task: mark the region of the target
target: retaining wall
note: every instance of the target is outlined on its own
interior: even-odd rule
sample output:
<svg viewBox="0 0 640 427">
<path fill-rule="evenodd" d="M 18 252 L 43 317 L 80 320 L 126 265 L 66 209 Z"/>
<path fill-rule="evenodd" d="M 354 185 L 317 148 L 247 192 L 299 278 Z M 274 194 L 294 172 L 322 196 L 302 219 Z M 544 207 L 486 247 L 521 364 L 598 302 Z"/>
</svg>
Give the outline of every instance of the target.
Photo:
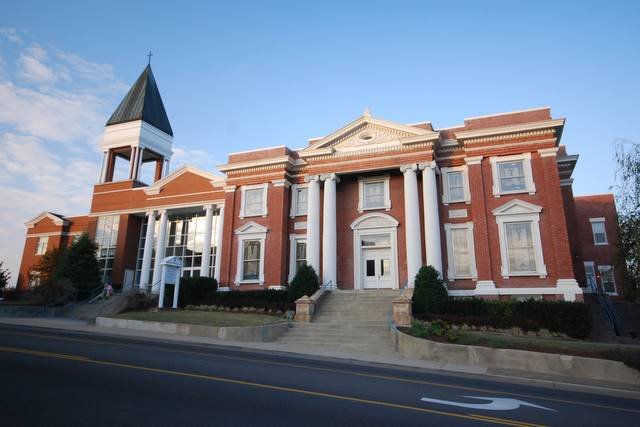
<svg viewBox="0 0 640 427">
<path fill-rule="evenodd" d="M 640 385 L 640 373 L 621 362 L 609 360 L 575 356 L 508 349 L 497 349 L 488 347 L 441 343 L 411 336 L 393 328 L 392 337 L 398 351 L 405 357 L 439 362 L 504 369 L 520 370 L 538 373 L 616 382 L 636 385 Z"/>
<path fill-rule="evenodd" d="M 289 326 L 287 322 L 281 322 L 270 324 L 257 326 L 237 327 L 215 327 L 207 326 L 165 322 L 146 321 L 101 317 L 96 318 L 96 326 L 105 327 L 136 330 L 181 335 L 205 337 L 222 340 L 250 342 L 267 342 L 274 341 L 284 334 Z"/>
</svg>

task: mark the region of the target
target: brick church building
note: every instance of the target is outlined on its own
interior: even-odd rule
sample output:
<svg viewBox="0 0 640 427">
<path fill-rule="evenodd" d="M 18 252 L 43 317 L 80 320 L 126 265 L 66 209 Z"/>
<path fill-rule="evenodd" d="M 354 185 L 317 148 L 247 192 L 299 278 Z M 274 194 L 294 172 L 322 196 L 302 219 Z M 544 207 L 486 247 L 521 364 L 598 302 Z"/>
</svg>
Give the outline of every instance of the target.
<svg viewBox="0 0 640 427">
<path fill-rule="evenodd" d="M 173 132 L 151 69 L 148 65 L 107 122 L 102 143 L 102 166 L 88 215 L 69 217 L 46 211 L 26 223 L 27 232 L 18 286 L 24 289 L 39 282 L 32 269 L 47 249 L 66 244 L 85 231 L 96 241 L 104 281 L 120 287 L 157 291 L 161 259 L 169 255 L 183 258 L 183 276 L 215 276 L 222 290 L 274 289 L 287 284 L 303 262 L 312 265 L 327 288 L 366 290 L 410 286 L 420 266 L 430 264 L 441 272 L 451 295 L 499 298 L 541 297 L 547 299 L 582 300 L 583 293 L 598 286 L 611 294 L 618 293 L 620 277 L 613 267 L 617 225 L 615 205 L 612 195 L 573 197 L 571 176 L 579 156 L 568 154 L 561 141 L 565 120 L 552 117 L 549 107 L 465 119 L 461 125 L 437 129 L 429 122 L 402 124 L 371 116 L 368 112 L 327 136 L 310 139 L 302 150 L 281 146 L 231 153 L 218 172 L 183 166 L 169 173 Z"/>
</svg>

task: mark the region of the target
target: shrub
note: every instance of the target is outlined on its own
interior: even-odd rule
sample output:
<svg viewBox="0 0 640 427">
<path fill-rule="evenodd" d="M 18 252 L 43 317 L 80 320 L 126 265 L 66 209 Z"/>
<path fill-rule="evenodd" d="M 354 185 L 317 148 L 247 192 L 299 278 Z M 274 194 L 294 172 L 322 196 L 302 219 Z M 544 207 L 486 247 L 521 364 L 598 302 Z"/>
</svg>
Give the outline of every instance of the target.
<svg viewBox="0 0 640 427">
<path fill-rule="evenodd" d="M 446 305 L 448 298 L 447 291 L 441 279 L 438 271 L 433 266 L 422 266 L 414 279 L 413 310 L 417 313 L 440 313 Z"/>
<path fill-rule="evenodd" d="M 207 300 L 207 305 L 213 305 L 232 308 L 254 307 L 258 309 L 271 310 L 275 311 L 279 310 L 283 312 L 293 308 L 289 300 L 289 294 L 287 290 L 259 290 L 257 291 L 242 291 L 220 292 L 213 292 L 208 295 Z"/>
<path fill-rule="evenodd" d="M 72 300 L 75 292 L 74 288 L 69 280 L 65 279 L 56 279 L 43 282 L 34 288 L 33 293 L 37 300 L 44 304 L 63 305 Z"/>
<path fill-rule="evenodd" d="M 188 305 L 199 305 L 208 303 L 208 294 L 216 291 L 218 287 L 217 281 L 213 278 L 207 277 L 182 277 L 180 280 L 180 285 L 178 305 L 182 308 Z M 165 306 L 172 306 L 173 296 L 173 286 L 165 286 Z"/>
<path fill-rule="evenodd" d="M 294 278 L 288 286 L 289 297 L 289 301 L 292 302 L 305 295 L 310 296 L 314 294 L 319 288 L 319 279 L 313 267 L 308 265 L 304 264 L 298 270 Z"/>
<path fill-rule="evenodd" d="M 9 283 L 11 275 L 8 269 L 4 267 L 4 265 L 3 261 L 0 261 L 0 295 Z"/>
<path fill-rule="evenodd" d="M 519 327 L 524 331 L 546 329 L 552 332 L 564 333 L 570 337 L 584 339 L 589 335 L 591 328 L 591 320 L 589 310 L 585 304 L 577 302 L 553 301 L 542 301 L 530 299 L 522 301 L 489 301 L 475 298 L 467 299 L 449 299 L 440 313 L 424 312 L 415 312 L 417 318 L 428 320 L 441 319 L 454 324 L 468 324 L 478 326 L 489 326 L 500 329 Z"/>
</svg>

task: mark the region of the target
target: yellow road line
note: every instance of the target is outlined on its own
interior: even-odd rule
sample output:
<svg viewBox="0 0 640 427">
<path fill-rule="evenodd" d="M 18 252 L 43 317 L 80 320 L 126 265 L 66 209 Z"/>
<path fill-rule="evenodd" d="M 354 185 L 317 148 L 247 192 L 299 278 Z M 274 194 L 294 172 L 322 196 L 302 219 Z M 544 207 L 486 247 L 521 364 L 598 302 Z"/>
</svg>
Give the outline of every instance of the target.
<svg viewBox="0 0 640 427">
<path fill-rule="evenodd" d="M 523 427 L 522 421 L 502 419 L 485 420 L 477 416 L 436 410 L 388 402 L 366 399 L 348 396 L 275 385 L 265 384 L 214 376 L 148 367 L 123 363 L 96 360 L 84 357 L 55 353 L 36 351 L 25 349 L 6 347 L 0 346 L 0 351 L 25 354 L 35 356 L 63 359 L 105 366 L 116 367 L 183 377 L 240 385 L 305 395 L 379 406 L 391 408 L 408 410 L 431 414 L 458 418 L 476 421 L 482 421 L 517 427 Z"/>
<path fill-rule="evenodd" d="M 498 418 L 484 415 L 476 414 L 468 414 L 476 418 L 478 418 L 485 421 L 496 422 L 506 421 L 512 423 L 516 423 L 522 427 L 543 427 L 543 425 L 524 422 L 513 420 Z"/>
<path fill-rule="evenodd" d="M 499 394 L 509 396 L 529 398 L 553 402 L 577 405 L 596 408 L 635 413 L 640 413 L 640 410 L 631 409 L 585 402 L 553 398 L 523 393 L 506 392 L 497 390 L 436 382 L 434 381 L 418 380 L 377 374 L 373 374 L 330 368 L 316 367 L 291 363 L 271 361 L 252 358 L 220 355 L 202 352 L 165 348 L 138 344 L 119 343 L 89 339 L 85 339 L 65 337 L 57 337 L 48 335 L 34 334 L 20 332 L 4 331 L 11 334 L 28 336 L 56 340 L 86 342 L 107 345 L 138 348 L 153 348 L 161 351 L 170 352 L 181 354 L 187 354 L 241 361 L 246 361 L 285 367 L 292 367 L 307 370 L 311 370 L 336 373 L 383 380 L 409 383 L 478 392 Z M 230 351 L 237 350 L 241 351 L 242 349 L 229 348 Z M 187 344 L 194 345 L 192 342 Z"/>
</svg>

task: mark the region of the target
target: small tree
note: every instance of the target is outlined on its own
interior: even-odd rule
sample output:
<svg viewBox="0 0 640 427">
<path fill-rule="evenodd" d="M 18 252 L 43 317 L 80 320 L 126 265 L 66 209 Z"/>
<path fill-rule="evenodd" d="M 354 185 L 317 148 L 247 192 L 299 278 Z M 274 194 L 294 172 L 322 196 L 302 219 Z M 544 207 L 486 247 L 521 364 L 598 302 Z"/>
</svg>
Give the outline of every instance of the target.
<svg viewBox="0 0 640 427">
<path fill-rule="evenodd" d="M 416 276 L 414 281 L 413 308 L 414 313 L 439 313 L 443 311 L 446 305 L 448 298 L 448 294 L 438 271 L 432 266 L 422 266 Z"/>
<path fill-rule="evenodd" d="M 62 260 L 65 254 L 65 249 L 62 247 L 56 247 L 47 250 L 42 256 L 39 263 L 30 270 L 37 274 L 39 279 L 40 284 L 49 283 L 54 281 L 58 274 L 61 260 Z"/>
<path fill-rule="evenodd" d="M 619 227 L 618 252 L 620 256 L 618 264 L 623 270 L 625 278 L 623 286 L 623 292 L 626 300 L 635 301 L 640 297 L 640 145 L 634 142 L 626 140 L 617 140 L 615 157 L 618 167 L 616 174 L 616 198 L 619 212 L 618 221 Z"/>
<path fill-rule="evenodd" d="M 10 280 L 11 276 L 9 271 L 8 269 L 4 267 L 4 263 L 0 260 L 0 294 L 8 284 Z"/>
<path fill-rule="evenodd" d="M 294 278 L 289 285 L 288 289 L 289 297 L 289 301 L 294 301 L 305 295 L 310 296 L 318 290 L 320 286 L 318 277 L 313 267 L 306 264 L 303 264 L 298 270 Z"/>
<path fill-rule="evenodd" d="M 89 238 L 88 234 L 84 233 L 67 249 L 61 261 L 58 269 L 56 273 L 56 278 L 66 279 L 77 289 L 91 289 L 101 285 L 101 274 L 98 262 L 96 257 L 97 245 Z"/>
</svg>

